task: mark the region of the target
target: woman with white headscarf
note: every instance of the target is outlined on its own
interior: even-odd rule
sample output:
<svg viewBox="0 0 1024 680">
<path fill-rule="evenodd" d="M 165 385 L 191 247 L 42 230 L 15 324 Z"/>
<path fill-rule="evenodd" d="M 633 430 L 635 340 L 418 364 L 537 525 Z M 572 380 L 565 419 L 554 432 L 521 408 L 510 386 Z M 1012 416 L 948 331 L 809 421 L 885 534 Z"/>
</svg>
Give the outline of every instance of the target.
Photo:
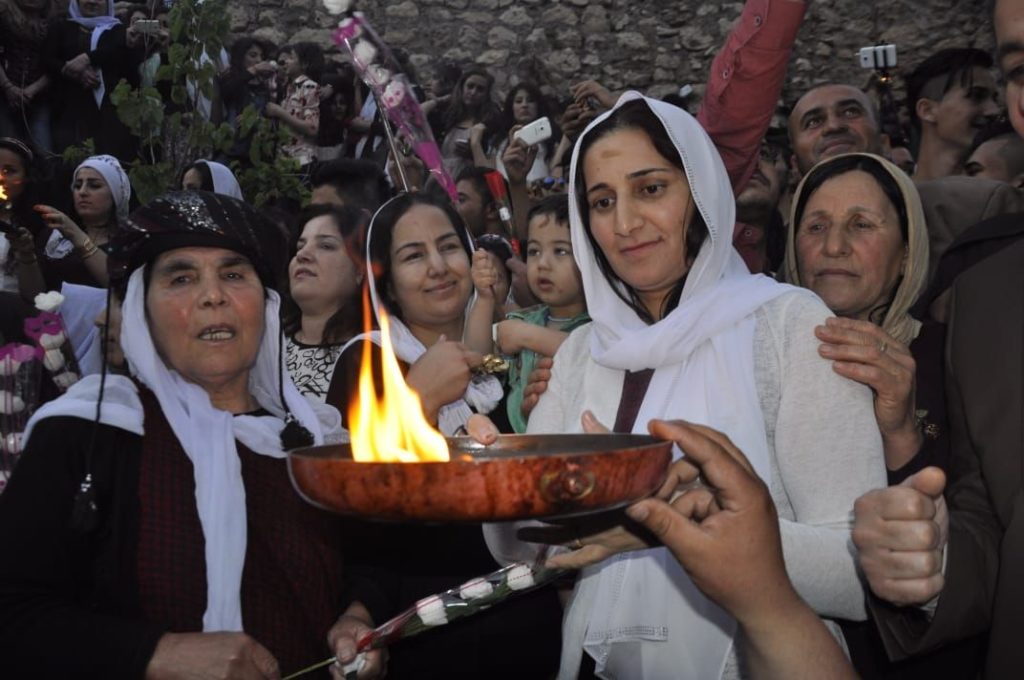
<svg viewBox="0 0 1024 680">
<path fill-rule="evenodd" d="M 468 306 L 474 291 L 471 276 L 472 243 L 463 222 L 449 201 L 416 192 L 399 195 L 383 205 L 373 217 L 367 235 L 366 275 L 377 319 L 387 313 L 391 342 L 407 383 L 420 397 L 426 417 L 448 436 L 461 433 L 474 413 L 504 414 L 503 390 L 495 376 L 473 375 L 482 358 L 461 344 Z M 394 677 L 439 680 L 454 678 L 549 678 L 557 665 L 560 606 L 552 588 L 533 592 L 480 618 L 455 623 L 392 649 L 388 670 Z M 347 523 L 350 564 L 371 575 L 379 590 L 366 602 L 374 619 L 389 618 L 413 602 L 493 570 L 494 564 L 478 525 L 402 525 L 352 520 Z M 371 365 L 380 367 L 379 337 L 374 333 L 355 337 L 342 351 L 331 387 L 342 386 L 334 405 L 345 411 L 358 394 L 358 375 L 365 351 L 371 352 Z"/>
<path fill-rule="evenodd" d="M 530 417 L 528 433 L 598 431 L 603 423 L 614 431 L 646 433 L 652 420 L 681 419 L 723 432 L 745 455 L 768 486 L 778 510 L 786 567 L 797 592 L 822 617 L 864 619 L 864 595 L 853 557 L 849 517 L 856 497 L 885 483 L 882 451 L 867 388 L 837 376 L 818 353 L 812 329 L 830 314 L 814 295 L 749 274 L 731 244 L 735 201 L 721 158 L 705 132 L 689 114 L 670 105 L 627 92 L 614 109 L 595 120 L 577 141 L 571 165 L 570 221 L 573 246 L 593 323 L 574 331 L 556 354 L 550 384 Z M 561 678 L 585 677 L 662 679 L 740 677 L 742 668 L 732 647 L 737 622 L 700 592 L 666 549 L 649 545 L 623 526 L 593 534 L 581 525 L 569 551 L 551 562 L 582 569 L 564 620 Z M 489 530 L 492 551 L 503 560 L 518 548 L 504 529 Z"/>
<path fill-rule="evenodd" d="M 37 264 L 49 289 L 60 289 L 62 282 L 103 287 L 107 285 L 107 255 L 101 247 L 107 244 L 115 230 L 127 217 L 131 198 L 131 186 L 127 175 L 116 158 L 105 155 L 89 157 L 76 168 L 71 187 L 74 209 L 71 217 L 49 205 L 33 206 L 48 228 L 35 235 L 37 244 L 41 245 L 42 254 Z"/>
<path fill-rule="evenodd" d="M 245 200 L 237 179 L 232 171 L 225 165 L 218 162 L 199 159 L 185 168 L 181 175 L 180 188 L 184 190 L 203 190 L 225 195 L 241 200 Z"/>
<path fill-rule="evenodd" d="M 113 0 L 72 0 L 68 6 L 68 19 L 51 23 L 43 48 L 44 63 L 51 82 L 54 118 L 52 124 L 54 149 L 63 149 L 92 138 L 97 152 L 108 153 L 123 159 L 134 158 L 135 141 L 118 117 L 109 95 L 123 78 L 135 89 L 140 85 L 139 66 L 145 57 L 145 49 L 139 37 L 131 28 L 127 28 L 115 17 Z"/>
<path fill-rule="evenodd" d="M 354 658 L 355 639 L 370 629 L 363 609 L 344 588 L 338 519 L 304 502 L 291 488 L 285 458 L 287 448 L 338 441 L 342 434 L 338 411 L 300 396 L 283 367 L 276 286 L 285 248 L 281 233 L 242 202 L 212 193 L 167 194 L 135 212 L 112 246 L 112 278 L 124 285 L 120 344 L 132 376 L 88 376 L 62 397 L 37 410 L 25 431 L 26 448 L 0 504 L 0 656 L 12 677 L 278 677 L 281 668 L 291 672 L 330 653 Z M 358 677 L 369 678 L 380 672 L 382 659 L 375 653 Z"/>
</svg>

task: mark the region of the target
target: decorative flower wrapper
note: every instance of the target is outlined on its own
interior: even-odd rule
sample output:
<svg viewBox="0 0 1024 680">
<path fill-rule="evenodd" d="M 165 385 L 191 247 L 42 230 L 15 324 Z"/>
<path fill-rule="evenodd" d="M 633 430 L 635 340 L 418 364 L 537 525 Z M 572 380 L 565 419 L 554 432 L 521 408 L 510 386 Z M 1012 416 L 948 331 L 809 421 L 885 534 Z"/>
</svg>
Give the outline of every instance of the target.
<svg viewBox="0 0 1024 680">
<path fill-rule="evenodd" d="M 421 107 L 413 93 L 407 76 L 401 72 L 387 45 L 374 31 L 361 12 L 353 11 L 351 0 L 322 0 L 329 13 L 344 15 L 332 37 L 335 42 L 346 47 L 352 56 L 353 66 L 373 93 L 378 104 L 393 124 L 398 134 L 406 140 L 431 174 L 447 192 L 453 202 L 458 200 L 454 181 L 444 168 L 440 151 Z"/>
<path fill-rule="evenodd" d="M 40 363 L 43 355 L 40 348 L 24 344 L 11 344 L 0 347 L 0 491 L 1 493 L 23 449 L 23 434 L 28 421 L 38 404 L 39 394 Z"/>
<path fill-rule="evenodd" d="M 562 569 L 551 569 L 543 566 L 543 560 L 539 558 L 537 566 L 531 566 L 525 563 L 516 563 L 481 577 L 475 578 L 455 588 L 421 599 L 412 607 L 379 626 L 359 640 L 356 648 L 359 653 L 379 649 L 424 632 L 473 615 L 518 595 L 548 584 L 566 572 Z M 284 680 L 291 680 L 335 662 L 333 657 L 289 676 Z"/>
<path fill-rule="evenodd" d="M 520 243 L 516 237 L 506 182 L 501 173 L 496 169 L 485 174 L 485 179 L 491 194 L 499 209 L 499 217 L 506 231 L 506 235 L 512 246 L 514 252 L 517 256 L 521 256 Z"/>
<path fill-rule="evenodd" d="M 62 319 L 57 312 L 64 299 L 59 293 L 51 292 L 35 296 L 36 307 L 41 310 L 37 316 L 26 319 L 24 323 L 25 334 L 34 341 L 43 353 L 42 360 L 45 367 L 50 373 L 55 383 L 62 393 L 66 391 L 80 379 L 80 371 Z"/>
</svg>

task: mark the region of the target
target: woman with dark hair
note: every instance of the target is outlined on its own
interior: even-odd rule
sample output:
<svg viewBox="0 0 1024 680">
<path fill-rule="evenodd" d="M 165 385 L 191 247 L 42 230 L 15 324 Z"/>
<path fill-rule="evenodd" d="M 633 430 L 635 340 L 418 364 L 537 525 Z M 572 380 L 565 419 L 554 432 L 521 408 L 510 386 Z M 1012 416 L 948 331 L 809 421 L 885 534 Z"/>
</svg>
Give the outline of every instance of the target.
<svg viewBox="0 0 1024 680">
<path fill-rule="evenodd" d="M 507 178 L 507 173 L 501 159 L 505 150 L 512 140 L 512 136 L 518 129 L 543 117 L 547 117 L 552 124 L 552 137 L 538 145 L 534 162 L 525 179 L 528 184 L 551 176 L 549 162 L 553 157 L 561 135 L 554 116 L 550 110 L 547 100 L 537 86 L 529 82 L 521 82 L 511 89 L 506 97 L 503 109 L 503 118 L 500 130 L 502 140 L 493 155 L 494 166 Z M 479 159 L 475 159 L 477 166 L 481 164 Z"/>
<path fill-rule="evenodd" d="M 695 119 L 679 108 L 627 92 L 612 109 L 592 122 L 577 141 L 571 170 L 570 225 L 572 242 L 592 323 L 574 330 L 555 354 L 551 380 L 529 420 L 527 433 L 616 431 L 646 433 L 655 422 L 678 418 L 719 431 L 746 454 L 754 471 L 769 487 L 778 512 L 786 569 L 798 593 L 820 616 L 865 619 L 864 594 L 850 546 L 850 512 L 856 497 L 884 482 L 881 442 L 873 423 L 868 389 L 836 374 L 818 354 L 812 329 L 827 317 L 828 311 L 812 294 L 749 273 L 731 243 L 736 205 L 727 171 L 715 146 Z M 580 524 L 571 550 L 549 560 L 552 565 L 582 569 L 564 620 L 561 678 L 600 676 L 622 678 L 739 677 L 742 671 L 733 646 L 746 640 L 733 618 L 706 598 L 668 551 L 633 533 L 624 517 L 621 525 L 600 532 Z M 491 548 L 502 561 L 523 553 L 523 547 L 500 525 L 488 531 Z M 662 493 L 668 497 L 677 491 L 674 465 Z"/>
<path fill-rule="evenodd" d="M 62 282 L 103 287 L 107 285 L 107 255 L 103 247 L 127 216 L 131 197 L 131 186 L 127 175 L 116 158 L 108 155 L 88 157 L 74 171 L 72 187 L 73 209 L 70 216 L 50 205 L 38 204 L 32 207 L 42 218 L 43 227 L 33 234 L 38 261 L 24 266 L 38 269 L 32 277 L 35 288 L 22 288 L 22 295 L 29 299 L 45 289 L 59 290 Z"/>
<path fill-rule="evenodd" d="M 111 278 L 124 284 L 120 345 L 132 376 L 108 374 L 85 377 L 62 397 L 37 410 L 25 431 L 26 448 L 0 503 L 0 646 L 5 671 L 15 677 L 280 677 L 332 652 L 351 662 L 356 640 L 372 627 L 343 570 L 339 519 L 303 501 L 292 489 L 285 458 L 290 447 L 336 442 L 342 434 L 337 410 L 303 398 L 282 368 L 275 274 L 284 252 L 283 239 L 250 206 L 229 197 L 203 192 L 178 192 L 159 197 L 133 213 L 113 243 Z M 359 677 L 370 678 L 383 671 L 381 653 L 372 653 Z M 65 653 L 52 654 L 56 634 Z"/>
<path fill-rule="evenodd" d="M 365 237 L 367 214 L 358 208 L 314 204 L 306 209 L 299 217 L 300 231 L 291 245 L 292 256 L 289 266 L 289 295 L 283 302 L 282 319 L 285 336 L 287 368 L 298 389 L 305 395 L 334 405 L 343 410 L 347 407 L 342 381 L 334 379 L 342 349 L 349 340 L 363 331 L 361 296 L 365 273 Z"/>
<path fill-rule="evenodd" d="M 483 67 L 474 66 L 464 71 L 452 93 L 451 99 L 441 115 L 442 127 L 439 142 L 446 169 L 452 177 L 456 177 L 463 168 L 474 164 L 474 157 L 486 157 L 485 148 L 492 143 L 491 137 L 500 125 L 501 112 L 493 98 L 494 77 Z M 482 124 L 484 133 L 478 127 L 475 147 L 473 143 L 473 128 Z M 433 110 L 428 105 L 427 112 Z"/>
<path fill-rule="evenodd" d="M 259 115 L 263 115 L 267 104 L 275 100 L 279 67 L 270 59 L 276 48 L 266 41 L 250 37 L 241 37 L 230 48 L 229 69 L 218 77 L 221 105 L 218 109 L 223 117 L 223 121 L 229 123 L 237 130 L 237 118 L 250 104 Z M 249 162 L 249 149 L 251 137 L 238 137 L 227 156 L 245 163 Z"/>
<path fill-rule="evenodd" d="M 0 139 L 0 183 L 7 196 L 7 200 L 0 200 L 0 221 L 3 227 L 3 238 L 0 242 L 0 267 L 2 271 L 2 290 L 12 292 L 24 290 L 26 300 L 45 285 L 37 265 L 38 256 L 33 235 L 46 231 L 45 226 L 39 214 L 31 208 L 39 201 L 41 178 L 41 169 L 33 151 L 19 139 L 4 137 Z"/>
<path fill-rule="evenodd" d="M 467 306 L 474 292 L 470 273 L 471 245 L 468 233 L 449 201 L 421 193 L 404 193 L 378 209 L 369 227 L 366 271 L 375 315 L 387 314 L 391 342 L 408 385 L 419 394 L 426 417 L 445 435 L 461 434 L 474 412 L 504 413 L 502 386 L 494 376 L 473 375 L 482 358 L 462 345 Z M 392 677 L 425 680 L 448 678 L 549 678 L 557 663 L 559 606 L 554 590 L 545 588 L 463 622 L 457 622 L 392 648 L 388 672 Z M 458 585 L 495 569 L 479 525 L 447 526 L 393 525 L 353 521 L 345 544 L 357 552 L 349 552 L 350 564 L 366 571 L 381 591 L 365 601 L 375 621 L 390 617 L 421 598 Z M 381 366 L 376 333 L 355 338 L 344 351 L 341 361 L 349 389 L 340 404 L 346 406 L 357 397 L 357 379 L 364 351 L 372 351 L 372 366 Z M 509 654 L 509 650 L 525 650 L 519 654 Z"/>
<path fill-rule="evenodd" d="M 928 270 L 928 235 L 920 198 L 910 178 L 889 161 L 871 154 L 847 154 L 819 163 L 803 178 L 794 198 L 783 271 L 787 281 L 813 290 L 837 316 L 815 331 L 822 342 L 821 355 L 834 362 L 835 372 L 873 388 L 875 413 L 882 438 L 891 483 L 897 483 L 927 465 L 947 466 L 948 451 L 941 369 L 943 334 L 940 326 L 926 328 L 908 312 L 923 290 Z M 931 368 L 925 373 L 918 372 L 918 362 Z"/>
</svg>

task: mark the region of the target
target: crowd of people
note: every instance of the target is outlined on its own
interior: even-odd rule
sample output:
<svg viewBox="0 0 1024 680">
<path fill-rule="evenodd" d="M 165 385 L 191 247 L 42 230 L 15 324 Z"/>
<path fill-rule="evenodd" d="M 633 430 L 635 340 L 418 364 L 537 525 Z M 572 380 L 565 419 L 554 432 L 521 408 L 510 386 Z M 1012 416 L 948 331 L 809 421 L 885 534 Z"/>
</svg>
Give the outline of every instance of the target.
<svg viewBox="0 0 1024 680">
<path fill-rule="evenodd" d="M 853 83 L 826 82 L 777 107 L 807 0 L 749 0 L 713 62 L 700 106 L 676 96 L 661 100 L 583 79 L 563 94 L 522 78 L 499 93 L 487 68 L 438 62 L 423 86 L 399 51 L 456 189 L 453 197 L 400 137 L 392 138 L 373 95 L 347 61 L 308 42 L 279 46 L 240 36 L 224 54 L 205 116 L 237 125 L 249 106 L 288 133 L 278 152 L 295 160 L 311 193 L 307 206 L 251 207 L 235 176 L 250 155 L 241 126 L 229 152 L 188 162 L 164 195 L 138 206 L 126 170 L 137 150 L 109 97 L 117 83 L 151 84 L 170 44 L 166 5 L 118 5 L 109 0 L 3 0 L 0 4 L 0 228 L 0 343 L 24 342 L 36 295 L 61 290 L 65 324 L 82 377 L 69 387 L 41 373 L 40 403 L 5 460 L 18 462 L 0 496 L 0 675 L 14 677 L 277 678 L 335 654 L 322 677 L 471 678 L 1003 678 L 1024 666 L 1024 600 L 1016 576 L 1024 565 L 1021 467 L 1024 457 L 1024 0 L 992 2 L 995 54 L 969 47 L 939 50 L 907 72 L 905 114 Z M 673 461 L 656 496 L 616 511 L 563 524 L 389 525 L 332 515 L 304 502 L 292 488 L 285 459 L 291 448 L 343 442 L 365 359 L 379 371 L 381 318 L 386 314 L 395 356 L 428 421 L 442 433 L 490 442 L 499 434 L 634 432 L 674 441 Z M 418 600 L 536 554 L 536 543 L 556 544 L 547 561 L 573 576 L 385 650 L 355 654 L 361 636 Z M 96 153 L 71 169 L 55 160 L 64 148 L 92 138 Z M 532 144 L 516 133 L 543 117 L 551 134 Z M 480 370 L 497 356 L 504 370 Z"/>
</svg>

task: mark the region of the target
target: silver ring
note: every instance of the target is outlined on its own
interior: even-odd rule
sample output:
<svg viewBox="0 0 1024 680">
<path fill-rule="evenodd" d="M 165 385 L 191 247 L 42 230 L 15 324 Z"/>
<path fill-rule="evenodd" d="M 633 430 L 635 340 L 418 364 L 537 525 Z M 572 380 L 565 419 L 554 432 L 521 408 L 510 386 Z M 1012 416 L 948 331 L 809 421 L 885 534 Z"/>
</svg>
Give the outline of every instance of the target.
<svg viewBox="0 0 1024 680">
<path fill-rule="evenodd" d="M 888 343 L 884 341 L 882 342 L 881 342 L 878 348 L 880 353 L 886 353 L 888 347 Z"/>
</svg>

